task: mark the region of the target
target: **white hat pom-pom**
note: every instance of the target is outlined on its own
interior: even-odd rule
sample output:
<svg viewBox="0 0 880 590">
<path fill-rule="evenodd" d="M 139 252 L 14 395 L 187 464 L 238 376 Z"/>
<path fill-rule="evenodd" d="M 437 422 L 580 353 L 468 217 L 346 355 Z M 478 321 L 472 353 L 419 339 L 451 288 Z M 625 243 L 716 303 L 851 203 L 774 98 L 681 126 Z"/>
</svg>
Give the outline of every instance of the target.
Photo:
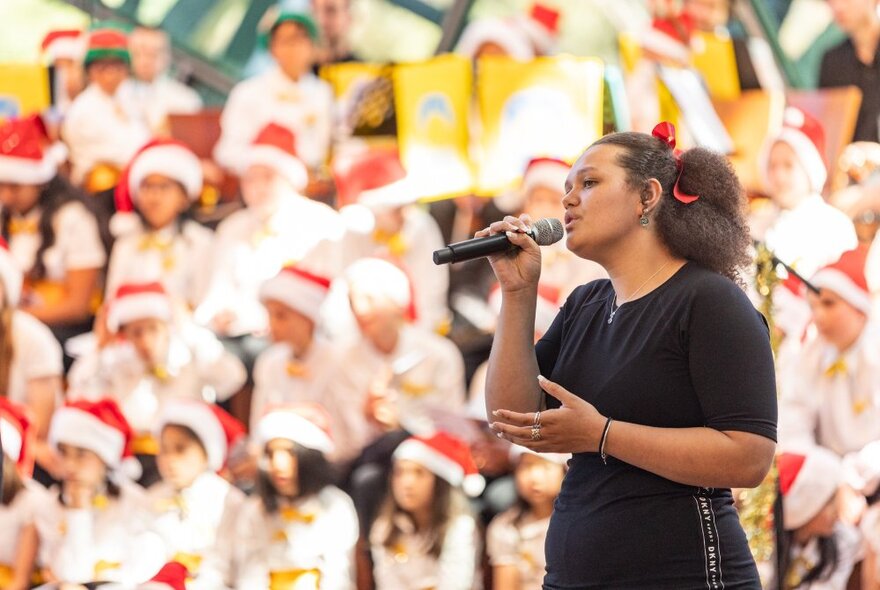
<svg viewBox="0 0 880 590">
<path fill-rule="evenodd" d="M 465 476 L 462 484 L 462 488 L 469 497 L 477 497 L 482 493 L 485 488 L 485 480 L 480 474 L 470 474 Z"/>
</svg>

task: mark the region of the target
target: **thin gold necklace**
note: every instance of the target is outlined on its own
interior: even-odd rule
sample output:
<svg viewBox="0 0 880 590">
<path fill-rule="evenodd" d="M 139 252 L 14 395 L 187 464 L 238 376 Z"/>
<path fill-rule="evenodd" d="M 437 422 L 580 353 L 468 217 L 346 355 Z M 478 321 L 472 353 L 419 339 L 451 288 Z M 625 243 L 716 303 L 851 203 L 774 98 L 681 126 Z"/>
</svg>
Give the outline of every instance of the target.
<svg viewBox="0 0 880 590">
<path fill-rule="evenodd" d="M 612 323 L 616 313 L 619 311 L 621 305 L 635 298 L 638 293 L 670 263 L 670 261 L 668 261 L 663 265 L 638 287 L 629 298 L 622 303 L 616 305 L 617 296 L 615 292 L 615 298 L 612 301 L 612 308 L 607 323 L 610 324 Z"/>
</svg>

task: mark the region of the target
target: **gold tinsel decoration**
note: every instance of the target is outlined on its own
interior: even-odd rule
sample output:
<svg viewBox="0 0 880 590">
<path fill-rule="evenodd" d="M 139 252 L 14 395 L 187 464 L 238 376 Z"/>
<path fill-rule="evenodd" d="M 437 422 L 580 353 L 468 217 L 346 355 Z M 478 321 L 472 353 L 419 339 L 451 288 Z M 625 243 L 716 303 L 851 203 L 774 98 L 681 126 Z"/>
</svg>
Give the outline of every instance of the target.
<svg viewBox="0 0 880 590">
<path fill-rule="evenodd" d="M 768 562 L 774 557 L 776 546 L 775 523 L 773 510 L 777 492 L 777 470 L 775 460 L 770 470 L 760 485 L 756 488 L 739 490 L 736 500 L 740 521 L 745 531 L 750 549 L 754 558 L 758 563 Z M 762 299 L 761 310 L 769 325 L 773 352 L 777 352 L 780 340 L 774 325 L 772 309 L 773 304 L 772 297 L 773 288 L 780 280 L 776 272 L 776 262 L 772 253 L 762 244 L 757 246 L 755 287 Z"/>
</svg>

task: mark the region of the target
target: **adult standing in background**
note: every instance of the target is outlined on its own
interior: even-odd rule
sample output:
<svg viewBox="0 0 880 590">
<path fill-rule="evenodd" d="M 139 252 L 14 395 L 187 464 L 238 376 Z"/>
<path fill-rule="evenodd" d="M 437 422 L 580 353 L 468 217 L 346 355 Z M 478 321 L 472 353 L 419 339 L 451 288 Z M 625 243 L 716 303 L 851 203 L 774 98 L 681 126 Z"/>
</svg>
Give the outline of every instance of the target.
<svg viewBox="0 0 880 590">
<path fill-rule="evenodd" d="M 357 61 L 357 57 L 352 52 L 350 44 L 351 10 L 351 0 L 311 0 L 312 9 L 320 32 L 321 42 L 316 51 L 316 67 L 326 64 Z"/>
<path fill-rule="evenodd" d="M 824 88 L 852 85 L 858 86 L 862 93 L 862 100 L 852 141 L 868 141 L 877 142 L 880 137 L 878 130 L 878 117 L 880 117 L 880 64 L 877 49 L 880 38 L 880 17 L 877 0 L 828 0 L 836 24 L 849 37 L 844 42 L 828 51 L 823 58 L 820 71 L 819 86 Z"/>
</svg>

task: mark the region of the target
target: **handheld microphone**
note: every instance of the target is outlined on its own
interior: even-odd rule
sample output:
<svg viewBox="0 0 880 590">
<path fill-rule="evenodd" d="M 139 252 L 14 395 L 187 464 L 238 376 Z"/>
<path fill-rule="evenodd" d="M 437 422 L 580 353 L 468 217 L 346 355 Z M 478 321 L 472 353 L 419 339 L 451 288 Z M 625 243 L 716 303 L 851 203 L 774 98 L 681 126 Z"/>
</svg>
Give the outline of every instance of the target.
<svg viewBox="0 0 880 590">
<path fill-rule="evenodd" d="M 506 233 L 501 233 L 490 236 L 471 239 L 449 245 L 445 248 L 433 252 L 433 260 L 436 265 L 461 262 L 483 257 L 517 248 L 508 239 Z M 564 231 L 561 221 L 554 218 L 542 218 L 533 223 L 530 231 L 525 233 L 541 246 L 551 245 L 562 239 Z"/>
</svg>

